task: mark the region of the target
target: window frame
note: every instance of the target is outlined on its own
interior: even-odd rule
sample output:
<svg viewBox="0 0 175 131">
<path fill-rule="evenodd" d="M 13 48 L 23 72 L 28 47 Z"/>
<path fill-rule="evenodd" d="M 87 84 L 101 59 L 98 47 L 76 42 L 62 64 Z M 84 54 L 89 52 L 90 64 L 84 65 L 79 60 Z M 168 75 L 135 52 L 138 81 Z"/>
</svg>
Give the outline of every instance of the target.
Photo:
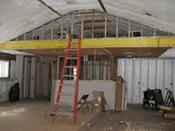
<svg viewBox="0 0 175 131">
<path fill-rule="evenodd" d="M 1 81 L 2 79 L 7 80 L 5 79 L 10 79 L 10 73 L 11 65 L 11 61 L 9 60 L 1 60 L 0 58 L 0 61 L 8 62 L 9 63 L 8 72 L 8 76 L 6 77 L 2 77 L 0 76 Z"/>
</svg>

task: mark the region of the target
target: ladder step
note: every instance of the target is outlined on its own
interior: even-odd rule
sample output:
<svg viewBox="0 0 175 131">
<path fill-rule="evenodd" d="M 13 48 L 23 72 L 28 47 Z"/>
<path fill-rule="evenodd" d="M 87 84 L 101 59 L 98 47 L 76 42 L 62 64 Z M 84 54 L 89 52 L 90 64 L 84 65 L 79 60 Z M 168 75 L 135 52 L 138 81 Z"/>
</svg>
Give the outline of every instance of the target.
<svg viewBox="0 0 175 131">
<path fill-rule="evenodd" d="M 67 51 L 77 51 L 77 49 L 75 48 L 71 48 L 69 49 L 65 49 L 65 53 Z"/>
<path fill-rule="evenodd" d="M 64 75 L 64 77 L 77 77 L 74 75 Z"/>
<path fill-rule="evenodd" d="M 77 44 L 79 42 L 75 41 L 71 41 L 71 44 Z"/>
<path fill-rule="evenodd" d="M 71 48 L 69 49 L 65 49 L 65 52 L 70 51 L 77 51 L 77 49 L 75 48 Z"/>
<path fill-rule="evenodd" d="M 60 105 L 67 106 L 71 106 L 73 105 L 67 102 L 60 102 L 56 104 L 59 106 Z"/>
<path fill-rule="evenodd" d="M 72 112 L 58 112 L 55 114 L 60 115 L 72 116 L 73 115 Z"/>
<path fill-rule="evenodd" d="M 64 66 L 64 68 L 76 68 L 76 66 Z"/>
<path fill-rule="evenodd" d="M 51 115 L 59 115 L 72 116 L 73 115 L 72 112 L 57 112 L 55 113 L 51 113 Z"/>
<path fill-rule="evenodd" d="M 77 57 L 67 57 L 67 59 L 77 59 Z"/>
<path fill-rule="evenodd" d="M 75 86 L 75 82 L 73 80 L 73 83 L 65 83 L 59 85 L 61 86 L 69 86 L 74 87 Z"/>
<path fill-rule="evenodd" d="M 58 93 L 58 95 L 63 96 L 74 96 L 74 94 L 72 93 Z"/>
</svg>

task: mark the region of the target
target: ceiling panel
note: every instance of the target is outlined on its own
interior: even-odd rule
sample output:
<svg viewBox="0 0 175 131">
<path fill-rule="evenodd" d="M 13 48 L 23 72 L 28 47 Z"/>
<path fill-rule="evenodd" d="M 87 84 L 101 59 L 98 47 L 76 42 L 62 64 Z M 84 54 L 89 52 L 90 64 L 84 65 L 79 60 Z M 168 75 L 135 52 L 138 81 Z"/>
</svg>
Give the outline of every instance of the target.
<svg viewBox="0 0 175 131">
<path fill-rule="evenodd" d="M 1 15 L 0 22 L 0 43 L 14 38 L 20 35 L 41 25 L 59 17 L 58 15 L 46 7 L 36 0 L 0 0 L 0 17 Z M 158 29 L 175 33 L 175 19 L 174 15 L 175 9 L 175 0 L 102 0 L 102 1 L 108 12 L 110 14 L 114 15 L 144 24 L 148 26 L 154 27 Z M 77 10 L 84 10 L 88 9 L 103 10 L 97 0 L 45 0 L 43 1 L 63 15 L 69 12 Z M 145 13 L 150 14 L 149 16 Z"/>
<path fill-rule="evenodd" d="M 72 11 L 79 10 L 84 10 L 91 9 L 102 10 L 101 6 L 100 5 L 97 0 L 44 0 L 46 3 L 57 11 L 62 14 L 68 13 Z"/>
<path fill-rule="evenodd" d="M 35 54 L 23 52 L 14 50 L 0 50 L 0 53 L 2 53 L 14 55 L 20 55 L 31 56 Z"/>
<path fill-rule="evenodd" d="M 171 48 L 169 49 L 165 52 L 161 54 L 159 58 L 175 58 L 175 48 Z"/>
<path fill-rule="evenodd" d="M 7 0 L 1 0 L 0 3 L 0 17 L 1 15 L 0 24 L 1 22 L 0 29 L 0 42 L 4 42 L 5 41 L 16 37 L 28 31 L 54 19 L 58 17 L 56 14 L 51 11 L 46 7 L 41 4 L 37 1 L 25 0 Z"/>
<path fill-rule="evenodd" d="M 145 0 L 122 0 L 103 0 L 103 2 L 109 14 L 117 15 L 118 16 L 132 20 L 138 22 L 148 25 L 152 27 L 158 28 L 158 29 L 167 31 L 175 33 L 175 27 L 174 22 L 175 24 L 175 18 L 173 13 L 175 10 L 175 1 L 173 0 Z M 145 14 L 148 13 L 152 15 L 153 16 L 149 16 Z"/>
<path fill-rule="evenodd" d="M 84 55 L 82 54 L 90 55 L 94 55 L 94 52 L 96 52 L 96 55 L 105 55 L 110 56 L 112 53 L 114 56 L 121 57 L 156 57 L 161 56 L 159 55 L 163 53 L 168 49 L 166 48 L 112 48 L 114 49 L 108 48 L 110 49 L 81 49 L 81 54 Z M 30 50 L 22 50 L 20 51 L 32 53 L 37 55 L 46 56 L 65 55 L 64 49 L 34 49 Z M 75 52 L 71 53 L 74 54 L 75 54 Z"/>
</svg>

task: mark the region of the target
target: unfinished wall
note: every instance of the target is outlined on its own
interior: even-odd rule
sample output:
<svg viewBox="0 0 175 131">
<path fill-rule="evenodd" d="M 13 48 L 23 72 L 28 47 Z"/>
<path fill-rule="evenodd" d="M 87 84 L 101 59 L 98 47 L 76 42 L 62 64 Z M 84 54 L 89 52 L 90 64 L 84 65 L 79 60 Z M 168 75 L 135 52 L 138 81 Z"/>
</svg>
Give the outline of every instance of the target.
<svg viewBox="0 0 175 131">
<path fill-rule="evenodd" d="M 22 72 L 23 66 L 22 68 L 23 64 L 23 56 L 17 56 L 16 59 L 16 61 L 11 61 L 10 68 L 10 78 L 8 79 L 0 79 L 0 101 L 4 101 L 8 100 L 8 93 L 11 86 L 14 85 L 15 82 L 19 81 L 21 87 L 23 85 L 21 84 L 22 78 Z"/>
<path fill-rule="evenodd" d="M 131 103 L 142 103 L 143 93 L 147 88 L 153 89 L 157 88 L 162 89 L 163 94 L 165 97 L 166 93 L 166 88 L 173 90 L 175 96 L 175 60 L 173 59 L 159 59 L 154 58 L 145 59 L 147 58 L 138 59 L 140 58 L 135 59 L 131 59 L 127 58 L 125 59 L 119 58 L 117 63 L 118 63 L 117 71 L 116 71 L 119 77 L 120 75 L 127 81 L 126 85 L 128 89 L 128 102 Z M 96 79 L 97 80 L 106 80 L 110 79 L 110 73 L 111 71 L 110 62 L 106 60 L 102 60 L 104 61 L 100 65 L 100 61 L 96 61 L 94 65 L 95 65 L 95 73 L 91 73 L 93 72 L 93 67 L 92 69 L 93 62 L 89 60 L 87 66 L 86 66 L 84 62 L 83 69 L 86 73 L 86 67 L 87 69 L 87 77 L 86 79 L 86 74 L 85 72 L 84 74 L 83 79 L 92 80 L 92 78 Z"/>
<path fill-rule="evenodd" d="M 143 93 L 147 88 L 154 89 L 156 89 L 157 88 L 162 90 L 164 97 L 166 94 L 166 88 L 173 90 L 175 95 L 175 60 L 171 59 L 119 59 L 118 62 L 118 75 L 120 75 L 127 81 L 126 86 L 127 84 L 128 94 L 128 102 L 131 103 L 142 103 Z"/>
<path fill-rule="evenodd" d="M 32 99 L 38 96 L 48 96 L 51 86 L 49 81 L 51 81 L 51 79 L 50 77 L 44 78 L 50 73 L 49 70 L 49 66 L 50 62 L 47 58 L 37 57 L 36 56 L 35 67 L 35 72 L 32 72 L 31 68 L 34 68 L 30 65 L 32 64 L 32 60 L 31 57 L 17 56 L 16 59 L 16 61 L 11 61 L 10 70 L 10 78 L 8 79 L 0 79 L 0 101 L 7 101 L 8 99 L 8 93 L 11 86 L 15 84 L 13 83 L 19 82 L 20 88 L 20 97 L 21 99 L 30 98 L 32 92 Z M 34 82 L 32 86 L 31 82 L 32 84 L 32 79 L 30 78 L 33 78 Z M 31 72 L 36 75 L 32 76 L 31 76 Z M 29 90 L 33 87 L 33 91 Z"/>
<path fill-rule="evenodd" d="M 78 99 L 79 99 L 85 94 L 89 94 L 88 100 L 92 101 L 92 92 L 95 91 L 104 91 L 105 98 L 107 102 L 108 108 L 114 110 L 115 108 L 115 82 L 113 81 L 94 81 L 80 80 L 79 83 L 79 92 Z M 73 81 L 65 80 L 64 83 L 65 85 L 62 91 L 62 93 L 73 93 L 74 91 Z M 73 96 L 61 96 L 60 101 L 63 102 L 67 102 L 71 104 L 73 103 Z M 54 100 L 56 100 L 56 96 L 58 88 L 57 87 L 55 90 L 54 94 L 55 92 Z M 59 85 L 59 80 L 57 80 L 56 83 L 56 87 Z"/>
</svg>

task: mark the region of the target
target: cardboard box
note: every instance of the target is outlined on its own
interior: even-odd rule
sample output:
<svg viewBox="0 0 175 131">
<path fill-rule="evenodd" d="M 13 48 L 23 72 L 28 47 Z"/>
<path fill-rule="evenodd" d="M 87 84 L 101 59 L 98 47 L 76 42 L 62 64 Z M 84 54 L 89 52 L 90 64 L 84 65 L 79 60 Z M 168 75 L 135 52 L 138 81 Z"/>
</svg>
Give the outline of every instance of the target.
<svg viewBox="0 0 175 131">
<path fill-rule="evenodd" d="M 115 111 L 121 111 L 126 110 L 127 106 L 126 97 L 126 90 L 125 83 L 122 77 L 120 76 L 116 78 L 116 82 L 115 97 Z"/>
<path fill-rule="evenodd" d="M 92 94 L 93 94 L 93 98 L 104 97 L 104 92 L 102 91 L 93 91 Z"/>
<path fill-rule="evenodd" d="M 93 103 L 94 111 L 97 112 L 104 112 L 105 110 L 105 103 L 104 92 L 102 91 L 94 91 L 92 92 L 93 96 Z"/>
</svg>

